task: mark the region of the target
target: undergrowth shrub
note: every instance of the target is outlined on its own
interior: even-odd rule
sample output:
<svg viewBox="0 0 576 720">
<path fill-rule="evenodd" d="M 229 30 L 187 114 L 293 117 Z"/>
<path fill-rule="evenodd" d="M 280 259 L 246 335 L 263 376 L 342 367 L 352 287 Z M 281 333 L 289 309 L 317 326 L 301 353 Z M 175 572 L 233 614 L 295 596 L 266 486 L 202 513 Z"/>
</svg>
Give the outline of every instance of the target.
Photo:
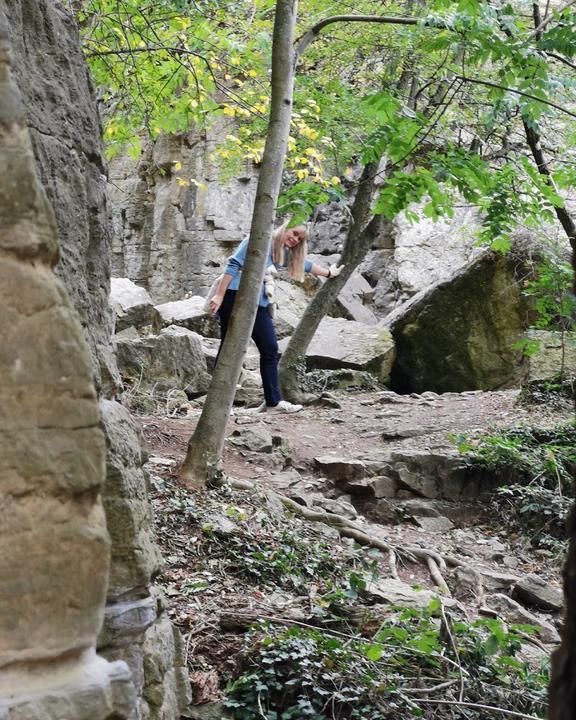
<svg viewBox="0 0 576 720">
<path fill-rule="evenodd" d="M 395 609 L 372 639 L 349 636 L 311 627 L 280 630 L 262 625 L 249 635 L 243 661 L 235 678 L 228 686 L 226 704 L 237 720 L 285 720 L 307 718 L 311 720 L 396 720 L 420 717 L 439 717 L 450 718 L 461 718 L 463 707 L 457 707 L 460 701 L 495 706 L 543 717 L 548 677 L 547 667 L 532 667 L 518 657 L 523 634 L 532 630 L 529 626 L 504 626 L 499 620 L 481 620 L 469 623 L 447 614 L 436 599 L 427 610 Z M 466 707 L 466 718 L 486 718 L 486 711 Z M 442 700 L 450 700 L 446 706 L 434 704 Z"/>
<path fill-rule="evenodd" d="M 572 375 L 560 375 L 554 378 L 537 380 L 531 381 L 522 386 L 519 397 L 519 403 L 526 406 L 535 405 L 545 405 L 547 408 L 560 410 L 565 408 L 574 406 L 576 395 L 576 376 Z"/>
<path fill-rule="evenodd" d="M 572 422 L 552 428 L 516 427 L 474 439 L 458 436 L 457 441 L 459 450 L 464 454 L 466 466 L 495 475 L 500 484 L 492 499 L 492 507 L 496 512 L 499 522 L 507 528 L 527 535 L 536 546 L 548 547 L 556 550 L 560 549 L 558 541 L 565 538 L 565 522 L 575 495 L 574 484 L 576 473 L 576 425 Z"/>
</svg>

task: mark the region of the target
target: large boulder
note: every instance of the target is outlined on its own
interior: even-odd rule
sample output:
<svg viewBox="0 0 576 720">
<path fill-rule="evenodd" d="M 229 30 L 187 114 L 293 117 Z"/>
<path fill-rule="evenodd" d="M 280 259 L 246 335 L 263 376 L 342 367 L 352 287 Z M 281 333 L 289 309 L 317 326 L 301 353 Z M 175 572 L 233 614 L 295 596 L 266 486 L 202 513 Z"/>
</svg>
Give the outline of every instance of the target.
<svg viewBox="0 0 576 720">
<path fill-rule="evenodd" d="M 173 325 L 184 327 L 206 337 L 219 338 L 220 332 L 218 323 L 207 314 L 204 307 L 206 300 L 203 296 L 193 296 L 186 299 L 161 304 L 156 306 L 156 315 L 153 325 L 154 329 L 158 330 Z"/>
<path fill-rule="evenodd" d="M 391 334 L 384 328 L 338 318 L 324 317 L 307 350 L 306 361 L 308 369 L 329 369 L 348 368 L 369 371 L 377 376 L 382 382 L 386 382 L 389 377 L 394 359 L 394 344 Z M 280 349 L 283 350 L 287 343 L 287 339 L 280 341 Z"/>
<path fill-rule="evenodd" d="M 151 297 L 147 291 L 126 278 L 112 278 L 110 290 L 110 305 L 114 312 L 116 333 L 131 327 L 140 328 L 151 325 L 156 314 Z"/>
<path fill-rule="evenodd" d="M 451 277 L 419 293 L 384 319 L 381 325 L 390 329 L 396 344 L 396 359 L 391 378 L 392 384 L 397 390 L 419 392 L 430 390 L 440 393 L 449 391 L 484 390 L 513 387 L 520 383 L 526 372 L 526 363 L 521 351 L 514 346 L 522 337 L 526 323 L 526 308 L 517 274 L 517 261 L 487 251 Z"/>
<path fill-rule="evenodd" d="M 205 394 L 210 383 L 210 376 L 207 371 L 206 359 L 203 349 L 201 336 L 182 327 L 171 326 L 161 331 L 158 335 L 149 335 L 136 340 L 120 339 L 115 342 L 118 364 L 123 376 L 144 389 L 154 388 L 161 393 L 175 389 L 183 390 L 191 397 Z"/>
<path fill-rule="evenodd" d="M 277 306 L 274 317 L 274 325 L 278 338 L 283 338 L 291 334 L 300 321 L 303 314 L 309 301 L 309 297 L 305 290 L 300 286 L 288 280 L 278 278 L 275 282 L 275 301 Z"/>
</svg>

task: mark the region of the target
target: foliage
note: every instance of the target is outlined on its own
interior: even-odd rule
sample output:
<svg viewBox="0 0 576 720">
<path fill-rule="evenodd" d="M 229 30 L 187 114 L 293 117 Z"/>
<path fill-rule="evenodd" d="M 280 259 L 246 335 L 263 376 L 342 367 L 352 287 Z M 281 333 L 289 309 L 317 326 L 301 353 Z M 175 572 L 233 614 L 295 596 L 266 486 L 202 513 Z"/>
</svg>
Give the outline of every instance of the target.
<svg viewBox="0 0 576 720">
<path fill-rule="evenodd" d="M 512 428 L 471 440 L 463 436 L 457 438 L 460 452 L 464 453 L 466 466 L 495 476 L 501 484 L 493 498 L 493 506 L 497 509 L 499 517 L 509 529 L 527 534 L 536 545 L 549 543 L 550 538 L 565 538 L 565 522 L 575 494 L 574 479 L 576 472 L 576 427 L 573 422 L 553 428 L 538 428 L 522 427 Z"/>
<path fill-rule="evenodd" d="M 385 157 L 389 165 L 376 210 L 391 218 L 403 211 L 415 219 L 414 203 L 422 202 L 424 214 L 434 218 L 451 213 L 456 196 L 479 206 L 485 218 L 480 240 L 507 249 L 511 230 L 520 221 L 537 225 L 553 218 L 553 210 L 564 203 L 558 191 L 575 186 L 573 118 L 561 110 L 573 102 L 575 82 L 569 66 L 576 15 L 571 8 L 550 16 L 543 31 L 535 34 L 532 19 L 519 2 L 496 5 L 450 0 L 436 0 L 423 6 L 395 2 L 386 6 L 387 15 L 410 16 L 419 22 L 410 26 L 336 22 L 306 49 L 299 63 L 281 212 L 305 220 L 317 204 L 339 195 L 341 183 L 353 179 L 352 165 Z M 86 0 L 78 16 L 86 52 L 105 109 L 107 142 L 111 153 L 127 144 L 137 155 L 142 137 L 218 123 L 226 139 L 214 150 L 213 160 L 229 175 L 246 162 L 260 163 L 270 102 L 269 63 L 274 2 L 270 0 L 190 3 L 172 0 L 141 4 L 133 0 Z M 558 156 L 549 181 L 523 156 L 524 124 L 542 134 L 553 135 L 552 159 Z M 300 0 L 301 33 L 317 20 L 343 12 L 337 0 Z M 369 15 L 376 11 L 371 0 L 358 0 L 354 12 Z M 188 183 L 199 179 L 181 178 Z"/>
<path fill-rule="evenodd" d="M 422 716 L 424 712 L 419 700 L 423 688 L 430 687 L 429 695 L 435 698 L 434 685 L 442 686 L 439 699 L 455 699 L 461 683 L 464 701 L 499 705 L 509 709 L 544 716 L 548 669 L 535 670 L 517 658 L 523 633 L 532 631 L 527 625 L 506 627 L 498 620 L 480 620 L 469 623 L 446 613 L 437 600 L 427 610 L 399 609 L 393 610 L 372 639 L 346 635 L 309 627 L 278 631 L 266 626 L 256 629 L 248 639 L 246 657 L 239 675 L 228 687 L 226 704 L 238 720 L 260 717 L 270 720 L 287 720 L 291 718 L 377 720 Z M 467 717 L 484 717 L 471 710 L 467 710 Z"/>
<path fill-rule="evenodd" d="M 318 583 L 325 590 L 337 580 L 343 582 L 346 575 L 356 564 L 362 565 L 363 561 L 360 553 L 355 560 L 349 557 L 335 555 L 333 545 L 318 537 L 303 537 L 295 532 L 285 530 L 268 541 L 261 538 L 256 539 L 246 535 L 228 538 L 226 544 L 226 563 L 231 574 L 244 577 L 264 587 L 276 586 L 301 594 L 307 594 L 310 582 Z"/>
<path fill-rule="evenodd" d="M 534 269 L 534 276 L 526 281 L 523 291 L 525 295 L 531 298 L 533 310 L 537 314 L 532 326 L 541 329 L 558 330 L 562 332 L 570 331 L 576 329 L 576 297 L 570 291 L 572 276 L 572 268 L 567 259 L 557 252 L 548 251 Z"/>
</svg>

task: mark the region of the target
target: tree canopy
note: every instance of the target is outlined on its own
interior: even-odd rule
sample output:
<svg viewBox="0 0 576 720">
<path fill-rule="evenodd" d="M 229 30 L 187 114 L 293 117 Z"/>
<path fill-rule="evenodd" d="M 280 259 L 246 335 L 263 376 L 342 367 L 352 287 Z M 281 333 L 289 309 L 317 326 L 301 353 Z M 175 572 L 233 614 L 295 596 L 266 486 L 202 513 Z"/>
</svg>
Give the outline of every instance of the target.
<svg viewBox="0 0 576 720">
<path fill-rule="evenodd" d="M 354 178 L 353 166 L 383 156 L 398 169 L 384 184 L 375 210 L 389 219 L 424 198 L 423 214 L 433 217 L 452 212 L 455 197 L 476 204 L 484 215 L 483 239 L 505 248 L 515 222 L 534 224 L 551 221 L 576 179 L 574 151 L 574 30 L 576 14 L 570 3 L 554 10 L 520 2 L 486 4 L 471 0 L 438 0 L 421 5 L 410 2 L 384 4 L 371 0 L 355 3 L 353 15 L 347 3 L 330 0 L 306 0 L 300 4 L 297 50 L 300 55 L 280 212 L 304 221 L 319 202 L 339 195 L 341 186 Z M 143 5 L 133 0 L 88 0 L 79 13 L 84 42 L 105 111 L 105 136 L 111 154 L 123 148 L 138 154 L 142 138 L 229 118 L 229 130 L 216 152 L 224 173 L 233 173 L 241 161 L 261 162 L 270 98 L 269 73 L 274 3 L 267 0 L 228 2 L 168 0 Z M 548 173 L 543 173 L 526 144 L 526 128 L 537 134 Z"/>
</svg>

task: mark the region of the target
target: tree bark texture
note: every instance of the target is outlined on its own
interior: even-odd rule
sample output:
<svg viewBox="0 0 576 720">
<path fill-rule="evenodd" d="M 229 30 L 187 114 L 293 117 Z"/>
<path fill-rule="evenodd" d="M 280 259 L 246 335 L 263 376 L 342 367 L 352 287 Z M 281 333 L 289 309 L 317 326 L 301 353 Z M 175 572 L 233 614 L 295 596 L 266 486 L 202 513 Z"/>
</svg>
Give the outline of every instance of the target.
<svg viewBox="0 0 576 720">
<path fill-rule="evenodd" d="M 564 584 L 565 612 L 565 618 L 562 630 L 562 642 L 552 655 L 552 671 L 549 689 L 549 720 L 573 720 L 576 706 L 576 507 L 573 505 L 568 522 L 568 531 L 570 539 L 570 545 L 563 572 Z"/>
<path fill-rule="evenodd" d="M 291 121 L 293 89 L 295 68 L 293 40 L 297 13 L 297 0 L 277 0 L 274 25 L 272 57 L 272 88 L 269 124 L 255 200 L 247 255 L 235 304 L 230 323 L 198 425 L 188 444 L 187 454 L 181 470 L 181 477 L 191 488 L 200 486 L 219 474 L 227 424 L 244 355 L 253 327 L 269 252 L 275 209 L 279 192 Z"/>
<path fill-rule="evenodd" d="M 292 402 L 306 401 L 306 397 L 300 389 L 298 379 L 298 367 L 304 360 L 306 351 L 321 321 L 355 269 L 364 257 L 372 238 L 369 221 L 371 217 L 372 200 L 374 193 L 378 164 L 369 162 L 364 168 L 357 190 L 351 213 L 352 219 L 341 260 L 344 268 L 336 278 L 327 281 L 308 305 L 283 354 L 280 364 L 280 386 L 283 397 Z"/>
</svg>

